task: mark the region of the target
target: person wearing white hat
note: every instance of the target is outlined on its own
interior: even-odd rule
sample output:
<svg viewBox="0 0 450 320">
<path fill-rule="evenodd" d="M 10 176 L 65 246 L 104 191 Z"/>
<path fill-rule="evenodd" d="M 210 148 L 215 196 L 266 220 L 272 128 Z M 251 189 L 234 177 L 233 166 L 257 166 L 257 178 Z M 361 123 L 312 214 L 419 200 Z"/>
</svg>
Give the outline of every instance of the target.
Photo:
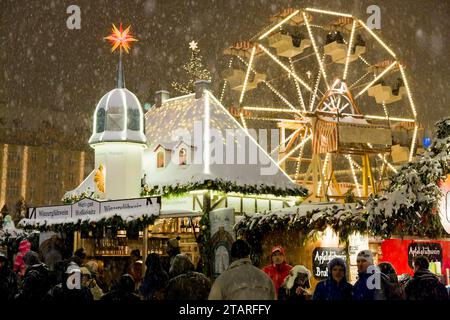
<svg viewBox="0 0 450 320">
<path fill-rule="evenodd" d="M 278 294 L 278 300 L 297 301 L 303 301 L 309 299 L 311 295 L 310 289 L 311 287 L 310 282 L 311 274 L 309 270 L 305 267 L 301 265 L 295 265 L 290 271 L 283 284 L 280 288 Z"/>
</svg>

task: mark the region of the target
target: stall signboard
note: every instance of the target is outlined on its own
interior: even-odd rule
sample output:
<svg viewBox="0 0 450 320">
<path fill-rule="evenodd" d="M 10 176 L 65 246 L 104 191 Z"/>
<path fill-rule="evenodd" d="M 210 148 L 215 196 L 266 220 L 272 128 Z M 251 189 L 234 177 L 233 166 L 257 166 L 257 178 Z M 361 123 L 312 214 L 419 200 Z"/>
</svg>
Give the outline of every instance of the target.
<svg viewBox="0 0 450 320">
<path fill-rule="evenodd" d="M 442 263 L 442 248 L 441 244 L 437 243 L 427 242 L 414 242 L 408 245 L 408 265 L 413 269 L 413 262 L 415 257 L 419 256 L 423 256 L 427 257 L 430 262 L 438 262 L 440 266 Z"/>
<path fill-rule="evenodd" d="M 73 204 L 72 205 L 72 218 L 79 218 L 90 217 L 95 216 L 100 214 L 100 203 L 97 201 L 93 199 L 87 198 L 85 198 Z"/>
<path fill-rule="evenodd" d="M 161 197 L 147 197 L 145 198 L 127 199 L 103 201 L 99 201 L 95 199 L 86 198 L 69 205 L 57 206 L 37 207 L 29 208 L 29 220 L 44 221 L 48 225 L 66 223 L 75 223 L 81 220 L 92 219 L 96 220 L 117 215 L 123 218 L 138 217 L 145 215 L 159 215 L 161 206 Z"/>
<path fill-rule="evenodd" d="M 342 258 L 345 262 L 347 256 L 345 248 L 335 247 L 318 247 L 313 250 L 312 258 L 313 274 L 316 279 L 321 280 L 326 279 L 328 275 L 328 262 L 334 258 Z"/>
<path fill-rule="evenodd" d="M 51 206 L 43 207 L 29 208 L 29 215 L 30 219 L 41 220 L 45 220 L 49 222 L 58 220 L 63 219 L 70 219 L 72 216 L 72 205 L 63 205 L 61 206 Z"/>
</svg>

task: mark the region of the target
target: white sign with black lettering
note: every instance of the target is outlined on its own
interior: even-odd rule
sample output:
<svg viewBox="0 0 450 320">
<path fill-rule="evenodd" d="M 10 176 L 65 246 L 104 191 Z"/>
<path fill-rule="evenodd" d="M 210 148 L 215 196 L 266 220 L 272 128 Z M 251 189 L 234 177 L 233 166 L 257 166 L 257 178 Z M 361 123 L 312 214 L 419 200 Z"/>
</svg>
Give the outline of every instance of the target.
<svg viewBox="0 0 450 320">
<path fill-rule="evenodd" d="M 48 225 L 66 223 L 75 223 L 81 220 L 96 220 L 105 217 L 120 216 L 124 219 L 131 217 L 136 218 L 145 215 L 159 215 L 161 207 L 161 197 L 151 197 L 143 198 L 103 201 L 98 201 L 94 199 L 86 198 L 79 201 L 71 205 L 41 207 L 29 208 L 29 220 L 42 221 Z"/>
</svg>

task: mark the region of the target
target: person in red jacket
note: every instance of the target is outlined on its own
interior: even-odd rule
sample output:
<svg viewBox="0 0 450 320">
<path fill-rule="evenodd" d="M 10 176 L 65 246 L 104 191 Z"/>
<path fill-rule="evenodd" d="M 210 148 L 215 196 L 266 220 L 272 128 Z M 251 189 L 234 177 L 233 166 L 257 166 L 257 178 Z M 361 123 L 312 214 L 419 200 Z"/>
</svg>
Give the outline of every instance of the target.
<svg viewBox="0 0 450 320">
<path fill-rule="evenodd" d="M 289 272 L 293 267 L 285 262 L 285 252 L 282 246 L 276 246 L 272 248 L 271 257 L 271 264 L 263 268 L 263 270 L 272 280 L 274 284 L 276 295 L 280 287 L 283 283 L 285 279 L 289 274 Z"/>
</svg>

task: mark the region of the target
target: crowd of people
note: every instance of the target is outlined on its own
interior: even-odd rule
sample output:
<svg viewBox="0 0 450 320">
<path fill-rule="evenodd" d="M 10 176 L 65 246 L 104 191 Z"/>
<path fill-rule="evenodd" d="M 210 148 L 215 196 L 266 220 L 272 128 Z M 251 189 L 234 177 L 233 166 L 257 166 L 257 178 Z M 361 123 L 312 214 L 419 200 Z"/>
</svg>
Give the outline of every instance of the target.
<svg viewBox="0 0 450 320">
<path fill-rule="evenodd" d="M 87 260 L 83 250 L 77 250 L 71 258 L 64 262 L 64 272 L 58 273 L 56 268 L 51 269 L 40 260 L 39 254 L 31 250 L 28 243 L 21 244 L 19 253 L 11 266 L 6 256 L 0 252 L 0 300 L 67 301 L 87 301 L 94 300 L 117 301 L 161 300 L 282 300 L 288 301 L 322 300 L 448 300 L 449 296 L 447 289 L 437 276 L 428 270 L 429 263 L 426 257 L 421 256 L 414 258 L 414 273 L 412 277 L 398 276 L 394 268 L 390 263 L 384 262 L 375 267 L 371 250 L 362 250 L 357 257 L 358 279 L 353 285 L 348 281 L 348 269 L 345 261 L 340 258 L 333 258 L 328 265 L 328 277 L 317 284 L 314 291 L 311 285 L 311 272 L 303 265 L 290 266 L 286 261 L 284 248 L 276 245 L 271 252 L 271 264 L 261 269 L 254 266 L 250 258 L 250 247 L 245 240 L 237 240 L 232 244 L 231 253 L 232 261 L 228 268 L 213 281 L 197 270 L 188 256 L 180 253 L 179 246 L 169 246 L 170 262 L 166 267 L 158 254 L 152 253 L 145 260 L 146 272 L 141 278 L 142 270 L 134 267 L 140 263 L 136 259 L 127 265 L 117 282 L 111 289 L 106 286 L 99 275 L 99 267 L 97 262 Z"/>
</svg>

